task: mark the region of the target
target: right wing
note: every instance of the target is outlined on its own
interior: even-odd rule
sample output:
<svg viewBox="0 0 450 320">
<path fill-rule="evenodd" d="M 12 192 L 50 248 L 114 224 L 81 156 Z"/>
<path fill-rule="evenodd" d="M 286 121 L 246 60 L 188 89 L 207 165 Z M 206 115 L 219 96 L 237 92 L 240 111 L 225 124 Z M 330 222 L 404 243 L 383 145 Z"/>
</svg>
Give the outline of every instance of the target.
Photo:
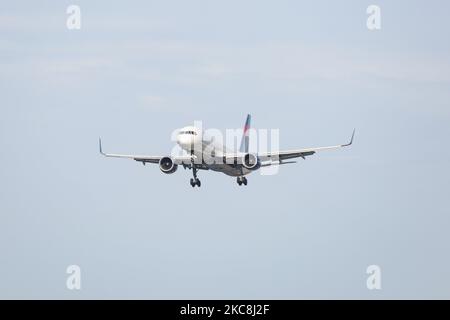
<svg viewBox="0 0 450 320">
<path fill-rule="evenodd" d="M 117 154 L 107 153 L 103 152 L 102 147 L 101 139 L 99 137 L 99 150 L 102 155 L 106 157 L 124 158 L 131 159 L 136 160 L 134 161 L 142 162 L 143 164 L 147 163 L 151 163 L 158 164 L 161 158 L 165 157 L 163 156 L 139 155 Z M 174 157 L 173 159 L 176 164 L 191 163 L 191 157 L 189 156 L 177 156 L 179 157 Z"/>
</svg>

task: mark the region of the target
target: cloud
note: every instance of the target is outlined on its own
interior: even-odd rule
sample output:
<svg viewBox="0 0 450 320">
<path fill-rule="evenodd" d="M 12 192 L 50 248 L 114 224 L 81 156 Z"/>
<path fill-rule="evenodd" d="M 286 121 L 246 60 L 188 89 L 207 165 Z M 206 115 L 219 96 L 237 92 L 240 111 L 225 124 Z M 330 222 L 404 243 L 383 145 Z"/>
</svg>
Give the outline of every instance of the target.
<svg viewBox="0 0 450 320">
<path fill-rule="evenodd" d="M 234 71 L 229 67 L 225 66 L 224 64 L 218 63 L 211 63 L 209 64 L 201 65 L 194 70 L 200 74 L 215 78 L 221 77 L 231 73 Z"/>
<path fill-rule="evenodd" d="M 144 95 L 139 98 L 140 103 L 143 107 L 148 108 L 154 110 L 162 110 L 166 109 L 167 105 L 167 101 L 164 97 L 156 95 Z"/>
<path fill-rule="evenodd" d="M 432 55 L 426 56 L 410 52 L 378 52 L 367 49 L 341 45 L 317 45 L 286 41 L 270 42 L 237 43 L 224 41 L 218 42 L 214 39 L 190 41 L 182 40 L 160 40 L 156 37 L 144 42 L 145 37 L 118 38 L 114 37 L 99 38 L 104 32 L 95 29 L 102 29 L 100 21 L 93 21 L 89 27 L 89 37 L 67 37 L 69 32 L 56 35 L 52 33 L 45 36 L 44 40 L 37 45 L 29 44 L 11 37 L 0 41 L 0 49 L 10 60 L 2 62 L 2 78 L 15 79 L 28 75 L 35 79 L 41 78 L 54 83 L 65 77 L 72 77 L 71 84 L 77 81 L 82 85 L 106 77 L 114 77 L 145 82 L 156 82 L 162 86 L 179 85 L 189 87 L 207 87 L 219 81 L 236 81 L 247 82 L 264 81 L 275 86 L 295 87 L 320 81 L 351 84 L 357 86 L 372 86 L 375 81 L 379 86 L 383 80 L 402 83 L 409 82 L 421 84 L 433 84 L 437 82 L 450 82 L 450 64 L 447 57 Z M 0 19 L 0 25 L 25 29 L 34 32 L 34 20 L 29 21 L 26 17 L 2 15 Z M 170 24 L 158 23 L 148 25 L 156 31 L 170 28 Z M 130 28 L 140 28 L 147 24 L 142 21 L 136 21 L 130 24 L 124 23 Z M 158 101 L 150 99 L 143 104 L 150 106 L 162 105 L 164 101 Z M 112 18 L 111 24 L 122 25 Z M 64 23 L 60 29 L 58 21 L 58 30 L 65 30 Z"/>
<path fill-rule="evenodd" d="M 179 66 L 172 76 L 179 77 L 185 80 L 191 78 L 195 84 L 203 78 L 207 82 L 212 78 L 221 79 L 233 76 L 250 77 L 262 77 L 266 79 L 295 81 L 314 80 L 339 81 L 352 81 L 360 83 L 370 78 L 425 83 L 440 81 L 450 82 L 450 63 L 446 57 L 431 57 L 423 56 L 409 52 L 385 53 L 366 51 L 349 47 L 300 45 L 296 43 L 288 43 L 254 44 L 250 46 L 230 44 L 218 44 L 209 42 L 189 43 L 182 41 L 161 41 L 144 44 L 140 43 L 124 43 L 125 48 L 133 52 L 138 52 L 149 59 L 162 60 L 169 64 Z"/>
</svg>

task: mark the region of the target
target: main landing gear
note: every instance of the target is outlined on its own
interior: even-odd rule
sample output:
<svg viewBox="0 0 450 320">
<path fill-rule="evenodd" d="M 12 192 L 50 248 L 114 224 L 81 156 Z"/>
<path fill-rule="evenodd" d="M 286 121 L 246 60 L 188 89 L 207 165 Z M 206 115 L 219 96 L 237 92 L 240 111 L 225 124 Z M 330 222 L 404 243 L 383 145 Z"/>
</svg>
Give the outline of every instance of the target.
<svg viewBox="0 0 450 320">
<path fill-rule="evenodd" d="M 193 179 L 195 178 L 191 178 L 190 181 L 191 186 L 194 187 L 197 185 L 199 188 L 201 185 L 201 181 L 197 178 Z"/>
<path fill-rule="evenodd" d="M 247 185 L 247 181 L 246 177 L 242 176 L 243 177 L 237 177 L 237 182 L 240 187 L 242 184 Z"/>
</svg>

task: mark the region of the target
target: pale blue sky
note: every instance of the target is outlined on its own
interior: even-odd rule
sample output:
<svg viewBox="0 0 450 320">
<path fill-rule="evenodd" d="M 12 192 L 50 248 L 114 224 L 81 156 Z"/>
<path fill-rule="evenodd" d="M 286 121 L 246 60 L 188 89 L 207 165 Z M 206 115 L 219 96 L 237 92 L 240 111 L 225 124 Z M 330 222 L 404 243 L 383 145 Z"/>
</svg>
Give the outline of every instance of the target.
<svg viewBox="0 0 450 320">
<path fill-rule="evenodd" d="M 450 298 L 450 207 L 448 197 L 450 186 L 450 57 L 448 1 L 193 1 L 21 1 L 2 3 L 0 14 L 0 162 L 0 298 Z M 102 135 L 106 151 L 168 154 L 173 146 L 170 137 L 172 130 L 201 119 L 206 127 L 241 128 L 247 112 L 253 114 L 253 127 L 280 129 L 280 146 L 288 149 L 346 142 L 354 126 L 358 131 L 351 149 L 318 154 L 294 165 L 283 167 L 277 176 L 250 175 L 248 187 L 238 187 L 234 179 L 214 172 L 201 172 L 202 188 L 193 190 L 188 183 L 192 173 L 181 169 L 172 175 L 163 175 L 156 166 L 143 166 L 132 161 L 99 157 L 97 138 Z M 377 263 L 382 269 L 382 291 L 366 290 L 366 266 Z M 67 265 L 78 264 L 82 271 L 82 290 L 77 292 L 65 289 Z M 74 32 L 66 29 L 66 7 L 72 3 L 81 6 L 82 29 Z M 381 6 L 382 30 L 371 32 L 366 27 L 366 7 L 372 3 Z"/>
</svg>

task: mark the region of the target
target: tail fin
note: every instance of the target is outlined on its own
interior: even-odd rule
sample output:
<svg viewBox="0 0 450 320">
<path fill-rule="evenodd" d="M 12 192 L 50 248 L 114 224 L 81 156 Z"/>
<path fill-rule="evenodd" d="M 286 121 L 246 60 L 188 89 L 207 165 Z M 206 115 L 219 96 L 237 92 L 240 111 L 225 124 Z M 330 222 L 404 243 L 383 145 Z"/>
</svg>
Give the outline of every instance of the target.
<svg viewBox="0 0 450 320">
<path fill-rule="evenodd" d="M 240 152 L 245 152 L 246 154 L 249 150 L 249 132 L 251 124 L 251 116 L 252 115 L 248 114 L 246 120 L 243 130 L 243 134 L 240 147 Z"/>
</svg>

